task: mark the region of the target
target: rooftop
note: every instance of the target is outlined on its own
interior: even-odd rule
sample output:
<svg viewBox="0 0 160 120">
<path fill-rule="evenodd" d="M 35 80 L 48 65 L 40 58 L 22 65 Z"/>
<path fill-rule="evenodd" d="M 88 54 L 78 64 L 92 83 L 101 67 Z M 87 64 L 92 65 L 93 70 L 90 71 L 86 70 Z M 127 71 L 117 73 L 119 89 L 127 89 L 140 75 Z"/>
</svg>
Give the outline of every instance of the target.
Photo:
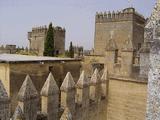
<svg viewBox="0 0 160 120">
<path fill-rule="evenodd" d="M 8 62 L 8 63 L 12 62 L 10 63 L 15 62 L 43 62 L 47 61 L 45 62 L 56 61 L 78 61 L 81 59 L 68 58 L 64 58 L 54 57 L 50 57 L 36 56 L 23 55 L 13 54 L 0 54 L 0 63 L 4 63 Z"/>
</svg>

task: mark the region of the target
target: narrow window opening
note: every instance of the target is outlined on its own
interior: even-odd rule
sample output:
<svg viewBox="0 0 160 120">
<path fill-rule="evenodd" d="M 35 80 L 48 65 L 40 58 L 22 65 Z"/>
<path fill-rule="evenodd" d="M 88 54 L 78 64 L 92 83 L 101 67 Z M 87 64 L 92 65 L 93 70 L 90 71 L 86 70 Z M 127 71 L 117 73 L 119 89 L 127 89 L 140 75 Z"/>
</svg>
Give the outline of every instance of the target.
<svg viewBox="0 0 160 120">
<path fill-rule="evenodd" d="M 116 49 L 115 52 L 115 58 L 114 62 L 117 63 L 118 63 L 118 49 Z"/>
</svg>

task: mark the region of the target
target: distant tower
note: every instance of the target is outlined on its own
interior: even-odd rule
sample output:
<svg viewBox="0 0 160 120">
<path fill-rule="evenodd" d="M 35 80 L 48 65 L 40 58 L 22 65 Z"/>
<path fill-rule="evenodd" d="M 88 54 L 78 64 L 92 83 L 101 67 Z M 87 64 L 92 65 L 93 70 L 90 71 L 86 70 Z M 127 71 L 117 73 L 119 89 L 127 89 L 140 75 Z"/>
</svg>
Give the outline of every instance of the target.
<svg viewBox="0 0 160 120">
<path fill-rule="evenodd" d="M 34 50 L 37 51 L 39 56 L 43 56 L 44 48 L 44 44 L 46 37 L 48 28 L 45 26 L 39 26 L 41 27 L 32 28 L 32 30 L 33 31 L 29 32 L 28 33 L 29 46 L 30 50 Z M 54 27 L 54 43 L 53 43 L 55 46 L 54 45 L 55 49 L 55 53 L 56 55 L 60 54 L 64 54 L 65 50 L 65 29 L 58 26 L 56 27 Z"/>
</svg>

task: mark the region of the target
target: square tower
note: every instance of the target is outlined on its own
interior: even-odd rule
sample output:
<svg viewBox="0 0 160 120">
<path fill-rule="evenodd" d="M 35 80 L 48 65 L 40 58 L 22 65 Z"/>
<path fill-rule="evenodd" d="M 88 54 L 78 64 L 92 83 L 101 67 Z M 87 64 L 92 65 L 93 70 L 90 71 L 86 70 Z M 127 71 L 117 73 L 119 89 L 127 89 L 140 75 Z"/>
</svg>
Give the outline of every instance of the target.
<svg viewBox="0 0 160 120">
<path fill-rule="evenodd" d="M 129 36 L 132 42 L 134 50 L 135 49 L 139 49 L 144 41 L 144 31 L 145 19 L 143 16 L 136 12 L 134 8 L 126 8 L 119 12 L 114 12 L 114 10 L 111 14 L 111 12 L 105 13 L 107 12 L 101 13 L 97 13 L 95 19 L 95 35 L 94 42 L 95 54 L 98 55 L 104 55 L 105 50 L 108 45 L 109 41 L 109 40 L 113 38 L 115 40 L 117 47 L 118 50 L 121 50 L 123 45 L 128 38 L 128 36 Z"/>
<path fill-rule="evenodd" d="M 39 56 L 43 56 L 44 48 L 44 44 L 46 37 L 48 28 L 46 26 L 42 26 L 40 27 L 32 28 L 32 30 L 33 31 L 29 32 L 28 33 L 29 46 L 30 50 L 33 50 L 37 52 Z M 56 27 L 54 27 L 54 44 L 53 42 L 55 49 L 55 55 L 64 54 L 65 50 L 65 29 L 58 26 Z"/>
</svg>

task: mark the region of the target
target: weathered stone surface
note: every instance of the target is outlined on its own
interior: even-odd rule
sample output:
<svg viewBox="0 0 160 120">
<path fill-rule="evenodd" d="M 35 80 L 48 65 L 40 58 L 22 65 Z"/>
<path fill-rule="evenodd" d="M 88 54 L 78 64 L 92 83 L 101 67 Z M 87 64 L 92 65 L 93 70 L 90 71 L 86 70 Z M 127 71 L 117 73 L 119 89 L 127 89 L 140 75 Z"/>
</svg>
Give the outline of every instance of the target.
<svg viewBox="0 0 160 120">
<path fill-rule="evenodd" d="M 9 106 L 10 103 L 8 95 L 5 89 L 3 84 L 2 83 L 0 79 L 0 119 L 3 120 L 9 120 L 10 118 L 10 104 Z"/>
<path fill-rule="evenodd" d="M 115 41 L 112 37 L 111 40 L 110 38 L 106 47 L 106 50 L 109 51 L 113 51 L 117 49 L 117 46 Z"/>
<path fill-rule="evenodd" d="M 152 12 L 151 16 L 150 16 L 148 21 L 145 27 L 148 28 L 153 28 L 155 24 L 156 21 L 160 19 L 160 0 L 156 0 L 156 4 Z"/>
<path fill-rule="evenodd" d="M 54 116 L 54 120 L 58 120 L 59 103 L 59 92 L 60 92 L 55 80 L 54 79 L 53 75 L 51 74 L 53 73 L 50 73 L 42 89 L 41 94 L 41 110 L 43 114 L 44 112 L 47 116 L 48 120 L 53 120 L 53 116 Z"/>
<path fill-rule="evenodd" d="M 126 8 L 125 10 L 119 11 L 115 13 L 100 13 L 96 15 L 95 20 L 95 39 L 94 43 L 95 53 L 97 55 L 103 55 L 105 51 L 106 46 L 109 47 L 109 42 L 111 38 L 110 32 L 114 33 L 112 38 L 113 38 L 117 46 L 117 49 L 121 50 L 125 42 L 128 38 L 128 34 L 129 35 L 132 37 L 130 38 L 133 43 L 133 47 L 137 49 L 143 43 L 144 39 L 144 32 L 145 18 L 136 12 L 134 8 Z"/>
<path fill-rule="evenodd" d="M 108 74 L 107 68 L 106 68 L 103 73 L 102 77 L 101 78 L 101 97 L 107 99 L 108 93 L 109 81 L 108 77 L 109 79 Z"/>
<path fill-rule="evenodd" d="M 105 68 L 101 78 L 101 82 L 107 83 L 105 82 L 108 81 L 108 77 L 109 79 L 108 74 L 107 68 Z"/>
<path fill-rule="evenodd" d="M 71 113 L 68 108 L 66 108 L 63 113 L 60 119 L 61 120 L 73 120 Z"/>
<path fill-rule="evenodd" d="M 8 102 L 9 98 L 7 93 L 5 89 L 3 84 L 2 83 L 0 79 L 0 102 Z"/>
<path fill-rule="evenodd" d="M 160 118 L 160 93 L 159 95 L 160 91 L 160 40 L 154 40 L 154 41 L 151 45 L 150 62 L 150 69 L 148 79 L 148 93 L 147 110 L 147 118 L 145 119 L 150 120 L 159 120 Z"/>
<path fill-rule="evenodd" d="M 68 108 L 70 111 L 72 115 L 73 119 L 75 119 L 75 111 L 76 113 L 75 108 L 75 96 L 76 94 L 75 83 L 72 76 L 70 72 L 68 72 L 62 84 L 60 89 L 61 91 L 61 107 L 64 109 Z"/>
<path fill-rule="evenodd" d="M 89 81 L 87 77 L 86 76 L 84 71 L 83 70 L 78 81 L 76 85 L 78 88 L 82 88 L 90 86 L 89 85 Z"/>
<path fill-rule="evenodd" d="M 24 115 L 22 110 L 20 106 L 17 106 L 13 116 L 12 119 L 13 120 L 24 120 Z"/>
<path fill-rule="evenodd" d="M 100 76 L 98 70 L 99 69 L 95 69 L 95 70 L 91 78 L 90 83 L 90 84 L 95 85 L 100 82 Z"/>
<path fill-rule="evenodd" d="M 134 50 L 132 41 L 130 36 L 128 34 L 128 39 L 125 40 L 127 41 L 125 41 L 123 46 L 122 47 L 122 51 L 133 51 Z"/>
<path fill-rule="evenodd" d="M 90 92 L 89 90 L 90 94 L 90 99 L 96 103 L 98 103 L 101 97 L 101 88 L 100 83 L 101 83 L 100 79 L 100 75 L 99 74 L 98 69 L 95 69 L 95 70 L 91 78 L 90 83 Z"/>
<path fill-rule="evenodd" d="M 59 93 L 59 89 L 55 80 L 52 74 L 53 73 L 49 73 L 49 75 L 41 91 L 41 95 L 44 96 L 48 96 L 53 95 Z"/>
<path fill-rule="evenodd" d="M 24 116 L 25 120 L 36 120 L 37 117 L 38 105 L 39 96 L 37 91 L 29 75 L 27 75 L 26 78 L 21 87 L 18 94 L 18 104 L 21 108 L 24 114 Z"/>
<path fill-rule="evenodd" d="M 60 88 L 62 92 L 63 91 L 67 91 L 72 89 L 75 88 L 75 83 L 72 76 L 70 72 L 68 72 Z"/>
<path fill-rule="evenodd" d="M 76 112 L 76 120 L 88 120 L 89 104 L 89 82 L 87 77 L 86 76 L 84 71 L 82 71 L 82 72 L 79 79 L 77 83 L 76 98 L 76 104 L 77 106 L 76 109 L 77 107 Z"/>
<path fill-rule="evenodd" d="M 124 81 L 123 79 L 114 79 L 114 78 L 109 80 L 108 100 L 107 105 L 107 109 L 105 109 L 105 113 L 107 110 L 107 119 L 103 118 L 105 116 L 103 115 L 102 114 L 102 119 L 105 120 L 145 120 L 146 110 L 147 92 L 147 82 L 145 83 L 132 82 L 128 80 Z M 152 120 L 156 120 L 154 119 L 149 119 Z"/>
<path fill-rule="evenodd" d="M 23 83 L 19 91 L 18 96 L 18 100 L 21 101 L 29 100 L 35 98 L 37 98 L 38 94 L 38 93 L 34 85 L 33 84 L 31 79 L 29 75 L 27 75 L 24 82 Z"/>
<path fill-rule="evenodd" d="M 157 2 L 153 10 L 151 17 L 150 17 L 147 25 L 145 26 L 148 28 L 152 29 L 152 30 L 148 32 L 148 36 L 146 36 L 151 43 L 150 44 L 151 47 L 150 52 L 150 67 L 148 77 L 148 92 L 147 109 L 147 114 L 146 119 L 149 120 L 159 120 L 160 118 L 160 94 L 159 96 L 160 90 L 160 37 L 159 33 L 160 25 L 159 21 L 160 19 L 160 0 L 157 0 Z"/>
</svg>

